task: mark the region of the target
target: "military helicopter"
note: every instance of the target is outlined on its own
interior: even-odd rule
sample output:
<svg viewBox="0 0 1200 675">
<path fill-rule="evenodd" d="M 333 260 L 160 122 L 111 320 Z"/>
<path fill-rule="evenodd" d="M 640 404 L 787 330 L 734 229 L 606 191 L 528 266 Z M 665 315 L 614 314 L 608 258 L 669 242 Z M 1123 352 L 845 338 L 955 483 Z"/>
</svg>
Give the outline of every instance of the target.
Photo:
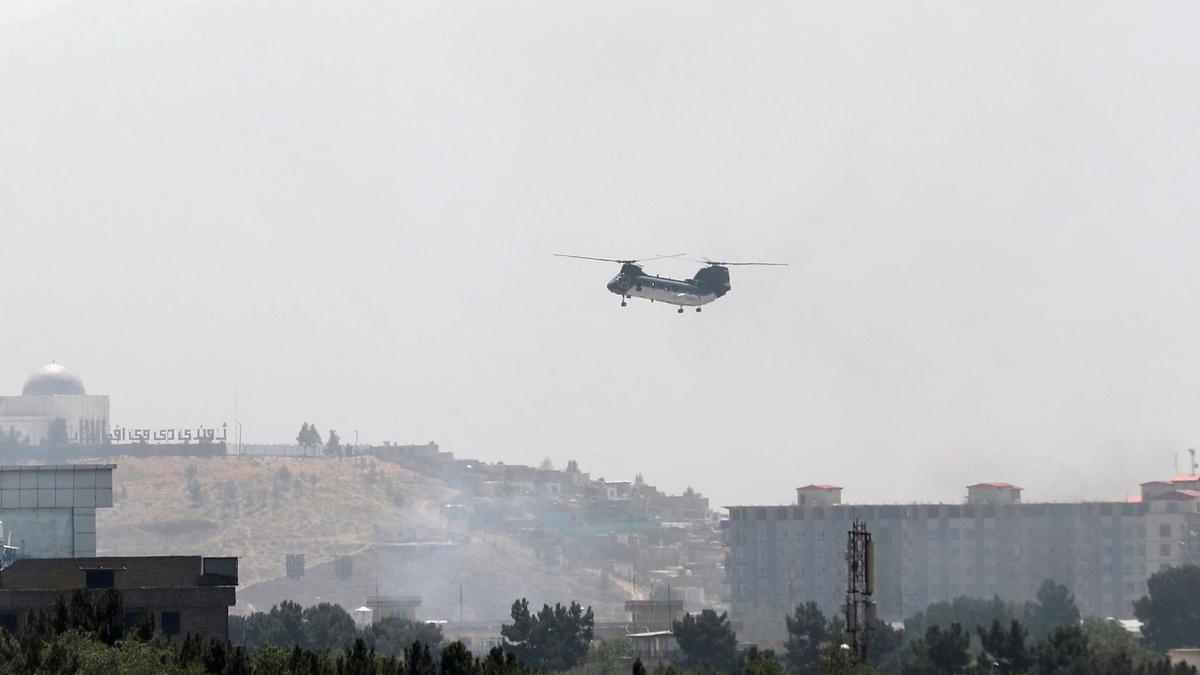
<svg viewBox="0 0 1200 675">
<path fill-rule="evenodd" d="M 607 285 L 608 291 L 621 296 L 621 307 L 627 306 L 627 299 L 637 297 L 679 306 L 677 312 L 682 314 L 685 307 L 695 307 L 695 312 L 700 312 L 702 306 L 723 296 L 731 290 L 729 266 L 755 265 L 760 266 L 785 266 L 787 263 L 761 262 L 737 262 L 683 259 L 706 264 L 692 278 L 681 280 L 647 274 L 638 263 L 670 258 L 683 258 L 685 254 L 665 255 L 648 258 L 624 260 L 563 254 L 553 254 L 559 257 L 617 263 L 621 265 L 620 271 Z"/>
</svg>

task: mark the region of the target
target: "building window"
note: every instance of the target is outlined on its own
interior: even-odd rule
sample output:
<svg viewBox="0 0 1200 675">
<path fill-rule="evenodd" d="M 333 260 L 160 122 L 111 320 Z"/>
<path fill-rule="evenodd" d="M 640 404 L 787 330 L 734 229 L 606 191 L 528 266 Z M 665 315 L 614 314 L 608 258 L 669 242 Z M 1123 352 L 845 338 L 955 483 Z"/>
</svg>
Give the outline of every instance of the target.
<svg viewBox="0 0 1200 675">
<path fill-rule="evenodd" d="M 161 630 L 164 635 L 176 635 L 180 634 L 181 625 L 180 612 L 162 612 L 161 617 Z"/>
<path fill-rule="evenodd" d="M 1162 524 L 1159 529 L 1160 537 L 1169 537 L 1171 533 L 1171 526 L 1168 524 Z"/>
<path fill-rule="evenodd" d="M 91 589 L 106 589 L 114 587 L 114 570 L 85 570 L 86 580 L 86 588 Z"/>
<path fill-rule="evenodd" d="M 1165 557 L 1169 557 L 1171 554 L 1170 548 L 1171 548 L 1169 543 L 1160 544 L 1160 556 Z"/>
</svg>

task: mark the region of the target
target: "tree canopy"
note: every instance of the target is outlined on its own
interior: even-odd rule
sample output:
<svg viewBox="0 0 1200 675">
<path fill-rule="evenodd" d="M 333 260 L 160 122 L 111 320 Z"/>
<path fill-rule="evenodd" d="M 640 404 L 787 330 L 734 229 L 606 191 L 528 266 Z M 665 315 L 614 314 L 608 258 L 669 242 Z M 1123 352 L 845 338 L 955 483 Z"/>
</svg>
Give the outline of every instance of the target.
<svg viewBox="0 0 1200 675">
<path fill-rule="evenodd" d="M 330 429 L 326 443 L 324 447 L 324 454 L 331 456 L 340 456 L 342 453 L 342 447 L 340 437 L 335 430 Z"/>
<path fill-rule="evenodd" d="M 508 648 L 520 661 L 535 669 L 568 670 L 578 665 L 586 653 L 593 636 L 594 615 L 590 606 L 585 611 L 576 601 L 565 607 L 557 602 L 553 607 L 546 605 L 535 614 L 530 613 L 528 600 L 524 598 L 514 601 L 511 610 L 512 624 L 504 624 L 501 628 L 501 634 Z"/>
<path fill-rule="evenodd" d="M 1200 641 L 1200 577 L 1200 568 L 1192 564 L 1164 569 L 1151 576 L 1147 583 L 1148 594 L 1134 602 L 1134 614 L 1143 624 L 1142 631 L 1147 645 L 1158 650 L 1187 646 L 1197 646 Z"/>
<path fill-rule="evenodd" d="M 1036 601 L 1028 605 L 1025 612 L 1027 626 L 1032 639 L 1039 640 L 1059 627 L 1079 625 L 1080 613 L 1072 593 L 1063 585 L 1048 579 L 1043 581 L 1036 595 Z"/>
<path fill-rule="evenodd" d="M 811 601 L 796 607 L 792 615 L 786 617 L 786 624 L 788 635 L 786 646 L 786 657 L 790 670 L 801 673 L 810 671 L 816 664 L 821 655 L 828 636 L 826 617 L 817 604 Z"/>
<path fill-rule="evenodd" d="M 726 613 L 718 614 L 709 608 L 697 614 L 685 614 L 681 620 L 673 622 L 673 631 L 680 649 L 684 654 L 690 666 L 695 667 L 705 663 L 718 670 L 728 672 L 737 665 L 737 640 Z"/>
<path fill-rule="evenodd" d="M 321 435 L 315 427 L 316 426 L 304 421 L 296 438 L 297 443 L 304 449 L 306 453 L 311 452 L 315 449 L 321 447 L 323 443 Z"/>
</svg>

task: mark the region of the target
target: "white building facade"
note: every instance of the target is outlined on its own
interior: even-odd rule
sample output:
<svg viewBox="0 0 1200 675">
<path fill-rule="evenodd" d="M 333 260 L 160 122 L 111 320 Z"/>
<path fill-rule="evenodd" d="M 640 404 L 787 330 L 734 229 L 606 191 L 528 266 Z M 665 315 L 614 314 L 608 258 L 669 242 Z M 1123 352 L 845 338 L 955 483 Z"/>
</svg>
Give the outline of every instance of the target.
<svg viewBox="0 0 1200 675">
<path fill-rule="evenodd" d="M 0 396 L 0 434 L 13 431 L 31 445 L 38 445 L 55 440 L 53 428 L 61 420 L 61 430 L 66 444 L 101 445 L 107 441 L 109 431 L 109 400 L 107 396 L 87 394 L 80 378 L 67 367 L 51 362 L 34 371 L 25 382 L 21 396 Z"/>
</svg>

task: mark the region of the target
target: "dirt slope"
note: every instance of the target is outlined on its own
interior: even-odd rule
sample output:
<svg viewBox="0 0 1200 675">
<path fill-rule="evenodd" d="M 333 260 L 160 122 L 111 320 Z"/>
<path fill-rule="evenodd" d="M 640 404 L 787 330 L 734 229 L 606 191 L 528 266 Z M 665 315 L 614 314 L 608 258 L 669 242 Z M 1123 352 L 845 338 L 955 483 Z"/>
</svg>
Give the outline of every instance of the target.
<svg viewBox="0 0 1200 675">
<path fill-rule="evenodd" d="M 267 608 L 285 598 L 308 604 L 329 600 L 349 607 L 361 605 L 369 592 L 423 596 L 422 617 L 457 618 L 459 584 L 464 586 L 464 617 L 475 620 L 505 618 L 513 598 L 528 597 L 535 603 L 576 600 L 595 607 L 599 618 L 620 617 L 628 590 L 611 583 L 602 588 L 597 570 L 565 570 L 545 566 L 528 546 L 507 537 L 470 531 L 463 520 L 449 520 L 442 514 L 441 505 L 454 501 L 453 491 L 441 483 L 371 457 L 348 460 L 285 457 L 173 458 L 117 458 L 114 476 L 114 508 L 97 510 L 99 555 L 189 554 L 240 557 L 239 612 Z M 308 572 L 302 580 L 285 579 L 285 554 L 304 553 Z M 331 561 L 336 554 L 354 555 L 352 579 L 337 579 Z"/>
</svg>

